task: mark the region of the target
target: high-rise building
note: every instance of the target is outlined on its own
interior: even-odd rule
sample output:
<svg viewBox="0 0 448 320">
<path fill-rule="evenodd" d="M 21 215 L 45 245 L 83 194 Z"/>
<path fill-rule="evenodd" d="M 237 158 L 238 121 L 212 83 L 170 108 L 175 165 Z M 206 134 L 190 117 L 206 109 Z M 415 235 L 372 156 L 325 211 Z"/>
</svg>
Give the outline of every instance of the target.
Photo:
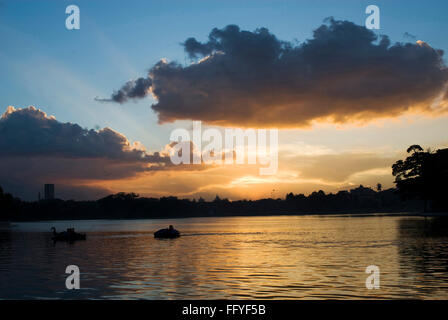
<svg viewBox="0 0 448 320">
<path fill-rule="evenodd" d="M 54 199 L 55 193 L 54 188 L 54 184 L 45 184 L 44 187 L 44 198 L 45 200 L 49 200 Z"/>
</svg>

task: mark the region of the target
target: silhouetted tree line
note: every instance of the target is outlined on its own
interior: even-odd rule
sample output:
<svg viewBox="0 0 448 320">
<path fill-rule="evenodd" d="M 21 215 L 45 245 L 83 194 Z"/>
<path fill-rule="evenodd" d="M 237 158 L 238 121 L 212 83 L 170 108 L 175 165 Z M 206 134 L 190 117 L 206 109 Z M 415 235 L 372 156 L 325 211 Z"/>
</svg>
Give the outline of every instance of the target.
<svg viewBox="0 0 448 320">
<path fill-rule="evenodd" d="M 16 200 L 8 202 L 8 206 L 4 206 L 2 201 L 2 219 L 17 220 L 82 219 L 115 219 L 138 218 L 163 218 L 217 216 L 284 215 L 322 213 L 357 213 L 380 212 L 397 212 L 405 210 L 417 210 L 419 206 L 407 201 L 402 201 L 394 189 L 377 191 L 361 186 L 353 190 L 327 194 L 322 191 L 314 192 L 309 195 L 288 193 L 284 199 L 269 199 L 232 201 L 217 197 L 212 201 L 181 199 L 175 197 L 145 198 L 133 193 L 117 193 L 95 201 L 66 201 L 57 199 L 28 202 Z M 8 212 L 7 208 L 16 208 Z"/>
<path fill-rule="evenodd" d="M 0 220 L 10 220 L 19 214 L 20 206 L 21 202 L 18 198 L 14 198 L 12 195 L 8 193 L 4 193 L 4 192 L 1 186 L 0 187 Z"/>
<path fill-rule="evenodd" d="M 418 145 L 412 145 L 407 150 L 409 156 L 404 160 L 397 161 L 392 167 L 396 185 L 400 194 L 403 199 L 419 199 L 424 201 L 424 211 L 443 211 L 448 210 L 448 194 L 446 184 L 448 181 L 448 149 L 440 149 L 434 152 L 430 150 L 424 151 L 422 147 Z"/>
<path fill-rule="evenodd" d="M 436 152 L 424 151 L 420 146 L 414 145 L 407 150 L 410 156 L 403 160 L 397 161 L 392 167 L 397 188 L 382 190 L 381 184 L 377 185 L 376 190 L 362 186 L 350 190 L 327 194 L 322 190 L 314 192 L 309 195 L 288 193 L 284 199 L 275 199 L 245 200 L 231 201 L 227 199 L 222 199 L 218 196 L 212 201 L 181 199 L 176 197 L 146 198 L 134 193 L 117 193 L 95 201 L 53 200 L 43 200 L 32 202 L 21 201 L 9 194 L 4 194 L 0 187 L 0 220 L 38 220 L 61 219 L 109 219 L 198 217 L 209 216 L 292 215 L 303 214 L 326 213 L 331 214 L 354 213 L 393 212 L 415 212 L 422 211 L 424 202 L 425 211 L 431 203 L 431 210 L 448 210 L 446 191 L 443 187 L 443 183 L 448 180 L 448 149 L 437 150 Z"/>
</svg>

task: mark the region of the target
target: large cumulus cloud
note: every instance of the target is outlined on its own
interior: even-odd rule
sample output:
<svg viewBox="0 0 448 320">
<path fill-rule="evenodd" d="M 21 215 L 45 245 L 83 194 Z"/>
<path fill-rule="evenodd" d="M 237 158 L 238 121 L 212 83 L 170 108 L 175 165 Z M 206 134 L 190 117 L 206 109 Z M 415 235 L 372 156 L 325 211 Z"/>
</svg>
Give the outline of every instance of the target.
<svg viewBox="0 0 448 320">
<path fill-rule="evenodd" d="M 31 107 L 20 109 L 9 107 L 0 119 L 0 183 L 6 190 L 26 199 L 36 199 L 38 191 L 42 189 L 43 183 L 56 183 L 59 196 L 65 196 L 69 198 L 85 198 L 86 194 L 93 198 L 106 194 L 110 191 L 96 187 L 92 183 L 96 181 L 114 180 L 132 177 L 140 173 L 156 170 L 164 170 L 172 166 L 170 158 L 157 152 L 149 154 L 138 143 L 133 145 L 129 142 L 125 136 L 109 128 L 105 128 L 97 131 L 85 129 L 76 124 L 70 123 L 61 123 L 41 110 Z"/>
<path fill-rule="evenodd" d="M 137 144 L 131 145 L 125 136 L 107 127 L 98 131 L 85 129 L 77 124 L 59 122 L 53 116 L 49 116 L 44 112 L 32 106 L 16 109 L 10 105 L 0 119 L 0 156 L 55 156 L 73 158 L 102 158 L 114 160 L 133 161 L 152 163 L 161 163 L 168 162 L 169 158 L 163 157 L 158 153 L 149 154 Z"/>
<path fill-rule="evenodd" d="M 331 121 L 340 123 L 369 120 L 381 117 L 395 117 L 413 110 L 431 113 L 445 111 L 448 103 L 445 93 L 448 79 L 448 70 L 443 61 L 443 52 L 433 48 L 421 41 L 414 43 L 391 43 L 387 36 L 377 37 L 374 32 L 351 22 L 328 19 L 326 23 L 315 30 L 312 38 L 300 44 L 280 40 L 265 28 L 258 29 L 253 32 L 241 30 L 238 26 L 230 25 L 222 29 L 213 28 L 206 42 L 200 42 L 193 38 L 187 39 L 183 44 L 186 52 L 195 62 L 187 66 L 163 60 L 151 68 L 144 83 L 152 85 L 145 90 L 145 94 L 152 93 L 158 101 L 151 108 L 157 112 L 161 123 L 184 119 L 195 119 L 218 125 L 300 127 L 308 125 L 315 120 Z M 111 97 L 112 101 L 123 102 L 130 98 L 116 93 Z M 125 94 L 129 90 L 119 90 Z"/>
</svg>

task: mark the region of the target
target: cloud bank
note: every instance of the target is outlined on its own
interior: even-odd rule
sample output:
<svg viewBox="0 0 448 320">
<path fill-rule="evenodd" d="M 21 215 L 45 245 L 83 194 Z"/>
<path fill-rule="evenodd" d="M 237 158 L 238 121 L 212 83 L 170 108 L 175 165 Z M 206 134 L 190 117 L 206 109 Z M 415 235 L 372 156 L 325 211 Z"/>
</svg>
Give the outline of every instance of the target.
<svg viewBox="0 0 448 320">
<path fill-rule="evenodd" d="M 94 187 L 91 182 L 128 178 L 144 172 L 155 170 L 165 170 L 171 166 L 170 158 L 157 152 L 150 154 L 145 151 L 138 142 L 132 145 L 125 136 L 109 128 L 104 128 L 98 131 L 85 129 L 76 124 L 70 123 L 61 123 L 41 110 L 31 107 L 19 109 L 9 106 L 0 119 L 0 182 L 3 187 L 16 195 L 30 199 L 36 199 L 38 191 L 42 189 L 43 183 L 56 183 L 58 191 L 65 190 L 66 197 L 77 198 L 94 198 L 109 193 L 108 189 Z"/>
<path fill-rule="evenodd" d="M 158 153 L 148 154 L 137 144 L 131 145 L 125 136 L 107 127 L 98 131 L 85 129 L 77 124 L 59 122 L 53 116 L 49 116 L 44 112 L 32 106 L 18 110 L 10 105 L 0 119 L 0 155 L 17 156 L 34 156 L 39 155 L 75 158 L 103 158 L 115 160 L 150 162 L 166 162 L 167 159 L 161 157 Z"/>
<path fill-rule="evenodd" d="M 222 29 L 215 28 L 210 33 L 207 42 L 200 42 L 193 38 L 187 39 L 183 44 L 185 51 L 195 62 L 187 66 L 163 60 L 151 68 L 147 76 L 127 83 L 107 100 L 122 103 L 130 99 L 142 98 L 151 93 L 158 101 L 151 107 L 158 115 L 160 123 L 184 119 L 201 120 L 214 125 L 250 127 L 277 127 L 296 128 L 310 125 L 314 121 L 329 121 L 337 123 L 364 121 L 385 117 L 394 117 L 413 111 L 432 113 L 445 111 L 448 105 L 447 94 L 448 70 L 443 61 L 443 51 L 434 49 L 424 42 L 391 44 L 387 36 L 378 37 L 372 31 L 348 21 L 338 21 L 331 18 L 313 32 L 313 37 L 300 44 L 280 40 L 265 27 L 252 32 L 241 30 L 237 25 L 230 25 Z"/>
</svg>

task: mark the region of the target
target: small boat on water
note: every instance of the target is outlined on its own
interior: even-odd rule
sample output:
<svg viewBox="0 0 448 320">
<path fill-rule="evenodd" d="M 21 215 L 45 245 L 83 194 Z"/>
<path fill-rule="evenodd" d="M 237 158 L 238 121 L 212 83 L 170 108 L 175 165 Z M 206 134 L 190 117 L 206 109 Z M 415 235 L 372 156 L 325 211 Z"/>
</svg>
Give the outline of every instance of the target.
<svg viewBox="0 0 448 320">
<path fill-rule="evenodd" d="M 67 231 L 60 232 L 56 232 L 56 228 L 52 227 L 51 229 L 53 232 L 52 240 L 57 241 L 65 241 L 72 242 L 78 240 L 86 240 L 86 235 L 84 234 L 79 233 L 75 232 L 74 228 L 68 228 Z"/>
<path fill-rule="evenodd" d="M 154 235 L 155 238 L 176 238 L 180 237 L 180 233 L 178 230 L 174 229 L 172 225 L 170 225 L 169 228 L 161 229 L 155 232 Z"/>
</svg>

